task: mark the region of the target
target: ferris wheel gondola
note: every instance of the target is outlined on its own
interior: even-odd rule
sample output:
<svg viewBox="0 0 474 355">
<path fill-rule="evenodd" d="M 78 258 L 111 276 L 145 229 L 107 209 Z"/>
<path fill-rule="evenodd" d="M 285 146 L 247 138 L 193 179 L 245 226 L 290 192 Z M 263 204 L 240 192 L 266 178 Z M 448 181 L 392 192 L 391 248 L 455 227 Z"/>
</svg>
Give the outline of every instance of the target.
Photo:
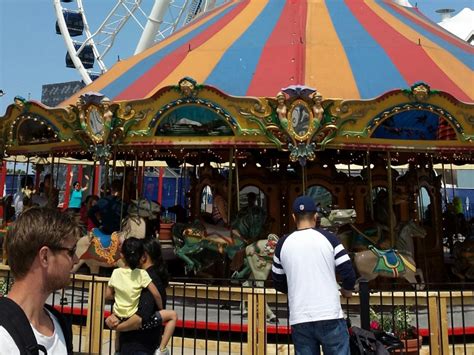
<svg viewBox="0 0 474 355">
<path fill-rule="evenodd" d="M 135 50 L 127 43 L 127 56 L 140 53 L 168 36 L 185 24 L 191 21 L 201 13 L 207 11 L 215 6 L 217 0 L 156 0 L 152 2 L 145 2 L 141 0 L 113 0 L 114 5 L 108 12 L 101 14 L 95 11 L 87 11 L 83 4 L 84 0 L 53 0 L 56 17 L 56 33 L 63 37 L 67 49 L 66 60 L 66 66 L 78 70 L 83 81 L 88 84 L 107 70 L 117 57 L 112 49 L 120 37 L 127 37 L 126 32 L 135 31 L 139 33 Z M 132 27 L 127 24 L 134 22 L 136 26 Z M 97 17 L 102 17 L 103 21 L 97 21 Z"/>
</svg>

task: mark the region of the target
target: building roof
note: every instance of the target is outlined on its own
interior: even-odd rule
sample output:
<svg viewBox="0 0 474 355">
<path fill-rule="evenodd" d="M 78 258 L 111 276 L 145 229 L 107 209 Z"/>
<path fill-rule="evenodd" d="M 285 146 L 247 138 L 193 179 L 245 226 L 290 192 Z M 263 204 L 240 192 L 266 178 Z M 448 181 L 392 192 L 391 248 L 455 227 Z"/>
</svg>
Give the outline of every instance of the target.
<svg viewBox="0 0 474 355">
<path fill-rule="evenodd" d="M 115 101 L 149 98 L 166 85 L 175 85 L 182 77 L 190 76 L 200 83 L 213 86 L 230 95 L 239 96 L 275 96 L 280 89 L 292 85 L 304 85 L 318 89 L 324 97 L 355 99 L 369 99 L 398 88 L 406 88 L 419 81 L 427 82 L 433 89 L 446 91 L 461 101 L 474 102 L 474 48 L 431 21 L 415 8 L 403 7 L 391 1 L 375 0 L 320 1 L 266 0 L 233 0 L 200 17 L 173 35 L 144 52 L 118 63 L 102 76 L 63 104 L 74 103 L 81 94 L 88 91 L 100 92 Z"/>
</svg>

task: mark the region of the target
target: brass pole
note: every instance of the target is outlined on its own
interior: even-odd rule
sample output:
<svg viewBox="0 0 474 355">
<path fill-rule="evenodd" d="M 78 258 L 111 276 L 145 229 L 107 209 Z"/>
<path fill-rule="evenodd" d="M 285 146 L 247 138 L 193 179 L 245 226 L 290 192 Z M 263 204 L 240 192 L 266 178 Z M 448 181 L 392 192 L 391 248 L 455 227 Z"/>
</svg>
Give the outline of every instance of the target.
<svg viewBox="0 0 474 355">
<path fill-rule="evenodd" d="M 228 224 L 230 224 L 230 219 L 231 221 L 230 215 L 231 211 L 232 193 L 232 180 L 233 176 L 232 175 L 234 155 L 234 148 L 230 148 L 229 153 L 229 168 L 228 189 L 228 200 L 227 198 L 228 203 L 227 207 L 228 211 L 227 212 L 227 216 Z"/>
<path fill-rule="evenodd" d="M 240 209 L 240 186 L 239 167 L 239 163 L 237 158 L 235 164 L 236 177 L 236 181 L 237 197 L 237 211 L 241 210 Z M 237 153 L 236 154 L 237 156 Z"/>
<path fill-rule="evenodd" d="M 373 199 L 373 189 L 371 169 L 370 157 L 370 153 L 368 150 L 367 152 L 366 158 L 367 170 L 368 185 L 369 191 L 369 204 L 368 202 L 370 212 L 370 216 L 372 221 L 374 220 L 374 216 Z"/>
<path fill-rule="evenodd" d="M 390 151 L 387 151 L 387 171 L 388 193 L 388 207 L 387 205 L 388 210 L 389 222 L 389 232 L 391 244 L 391 248 L 395 246 L 395 241 L 394 230 L 392 214 L 394 212 L 392 208 L 393 202 L 393 193 L 392 188 L 393 190 L 392 181 L 391 160 L 391 158 Z"/>
</svg>

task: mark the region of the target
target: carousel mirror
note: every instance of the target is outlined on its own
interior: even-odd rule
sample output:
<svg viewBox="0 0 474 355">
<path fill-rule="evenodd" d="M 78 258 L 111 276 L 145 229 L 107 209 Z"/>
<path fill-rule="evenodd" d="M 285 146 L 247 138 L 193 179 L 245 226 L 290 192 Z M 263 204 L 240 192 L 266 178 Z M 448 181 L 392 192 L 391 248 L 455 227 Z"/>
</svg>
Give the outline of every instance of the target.
<svg viewBox="0 0 474 355">
<path fill-rule="evenodd" d="M 308 105 L 304 101 L 300 100 L 296 100 L 293 104 L 290 110 L 291 128 L 299 140 L 305 139 L 309 131 L 310 118 L 310 111 Z"/>
<path fill-rule="evenodd" d="M 266 212 L 267 208 L 267 199 L 263 191 L 256 186 L 249 185 L 240 190 L 239 195 L 239 203 L 240 209 L 255 206 L 263 208 Z"/>
<path fill-rule="evenodd" d="M 17 133 L 18 144 L 21 145 L 37 144 L 46 143 L 59 142 L 58 138 L 55 131 L 49 126 L 36 118 L 27 118 L 21 122 L 18 128 Z"/>
<path fill-rule="evenodd" d="M 213 201 L 212 195 L 212 191 L 211 186 L 207 185 L 205 185 L 202 190 L 201 192 L 200 205 L 200 213 L 201 215 L 207 213 L 212 214 L 212 199 Z"/>
<path fill-rule="evenodd" d="M 432 218 L 433 216 L 432 205 L 432 201 L 431 196 L 426 188 L 427 187 L 421 187 L 418 196 L 418 209 L 419 219 L 422 225 L 431 225 L 433 222 Z"/>
<path fill-rule="evenodd" d="M 88 115 L 89 119 L 89 123 L 92 134 L 96 136 L 100 136 L 102 135 L 104 130 L 104 126 L 101 113 L 99 111 L 97 107 L 92 106 L 89 110 L 89 114 Z"/>
<path fill-rule="evenodd" d="M 331 210 L 333 203 L 333 196 L 331 192 L 325 187 L 320 185 L 314 185 L 310 187 L 309 187 L 307 191 L 307 195 L 311 196 L 316 203 L 316 206 L 320 209 L 327 211 Z"/>
</svg>

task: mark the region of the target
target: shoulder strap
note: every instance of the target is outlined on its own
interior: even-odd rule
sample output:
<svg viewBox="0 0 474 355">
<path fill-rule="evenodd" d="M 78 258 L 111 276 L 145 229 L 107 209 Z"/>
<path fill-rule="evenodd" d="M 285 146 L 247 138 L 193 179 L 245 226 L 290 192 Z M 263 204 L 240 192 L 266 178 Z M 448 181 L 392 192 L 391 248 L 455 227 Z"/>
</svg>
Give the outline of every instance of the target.
<svg viewBox="0 0 474 355">
<path fill-rule="evenodd" d="M 44 346 L 38 344 L 28 319 L 20 306 L 18 305 L 12 300 L 6 297 L 0 297 L 0 314 L 2 315 L 0 318 L 0 325 L 4 327 L 13 339 L 19 350 L 21 355 L 31 354 L 38 355 L 40 349 L 44 354 L 48 354 Z"/>
<path fill-rule="evenodd" d="M 48 304 L 45 304 L 45 308 L 49 311 L 55 316 L 59 323 L 63 333 L 65 340 L 68 354 L 72 354 L 73 353 L 72 346 L 73 348 L 72 339 L 72 328 L 70 322 L 65 318 L 63 314 L 58 311 L 57 309 L 52 306 Z"/>
</svg>

